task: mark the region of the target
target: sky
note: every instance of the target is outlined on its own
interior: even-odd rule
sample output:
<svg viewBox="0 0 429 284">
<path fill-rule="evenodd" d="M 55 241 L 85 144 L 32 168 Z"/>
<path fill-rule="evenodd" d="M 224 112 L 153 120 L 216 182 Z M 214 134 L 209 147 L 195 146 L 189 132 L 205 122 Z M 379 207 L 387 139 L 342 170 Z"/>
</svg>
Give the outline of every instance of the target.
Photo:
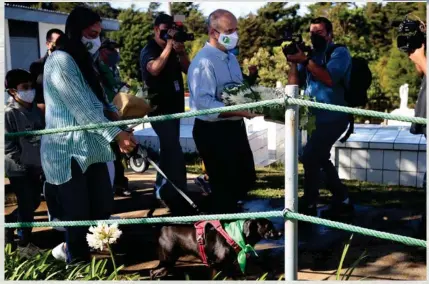
<svg viewBox="0 0 429 284">
<path fill-rule="evenodd" d="M 217 2 L 197 2 L 200 6 L 200 8 L 205 16 L 207 16 L 213 11 L 217 9 L 226 9 L 232 12 L 236 17 L 245 16 L 251 12 L 256 13 L 256 11 L 267 2 L 225 2 L 219 1 Z M 134 3 L 137 8 L 143 8 L 144 10 L 148 8 L 150 2 L 128 1 L 129 2 L 121 1 L 111 2 L 111 5 L 116 8 L 128 8 Z M 301 8 L 299 12 L 301 15 L 307 12 L 309 10 L 305 7 L 313 3 L 306 3 L 300 2 Z M 168 10 L 168 2 L 162 2 L 159 10 L 167 12 Z M 288 2 L 290 3 L 287 5 L 292 5 L 297 3 Z"/>
</svg>

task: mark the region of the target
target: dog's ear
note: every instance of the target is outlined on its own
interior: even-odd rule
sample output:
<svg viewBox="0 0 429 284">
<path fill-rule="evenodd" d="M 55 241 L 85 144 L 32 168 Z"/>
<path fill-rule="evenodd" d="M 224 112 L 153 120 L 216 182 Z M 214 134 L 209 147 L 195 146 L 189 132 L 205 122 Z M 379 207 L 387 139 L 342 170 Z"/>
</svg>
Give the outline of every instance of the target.
<svg viewBox="0 0 429 284">
<path fill-rule="evenodd" d="M 246 220 L 243 227 L 243 233 L 245 236 L 247 238 L 252 235 L 253 235 L 257 234 L 258 230 L 258 222 L 254 219 L 249 219 L 251 220 Z"/>
</svg>

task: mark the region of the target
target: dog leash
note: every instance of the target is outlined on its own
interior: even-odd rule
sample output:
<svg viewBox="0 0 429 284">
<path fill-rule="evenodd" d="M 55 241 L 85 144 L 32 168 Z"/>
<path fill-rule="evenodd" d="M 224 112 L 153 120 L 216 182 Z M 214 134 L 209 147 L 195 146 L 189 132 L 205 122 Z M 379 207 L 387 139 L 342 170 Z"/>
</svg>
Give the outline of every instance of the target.
<svg viewBox="0 0 429 284">
<path fill-rule="evenodd" d="M 164 173 L 158 166 L 158 165 L 147 156 L 146 158 L 149 163 L 154 167 L 156 171 L 162 175 L 173 187 L 194 209 L 199 213 L 199 210 L 196 204 L 180 189 L 169 179 L 167 177 Z"/>
</svg>

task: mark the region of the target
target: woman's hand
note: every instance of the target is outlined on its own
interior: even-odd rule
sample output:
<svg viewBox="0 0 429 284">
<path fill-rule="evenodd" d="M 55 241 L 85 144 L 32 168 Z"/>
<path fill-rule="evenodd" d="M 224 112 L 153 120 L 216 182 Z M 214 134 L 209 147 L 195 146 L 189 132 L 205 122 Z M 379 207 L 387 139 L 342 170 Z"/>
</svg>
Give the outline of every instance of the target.
<svg viewBox="0 0 429 284">
<path fill-rule="evenodd" d="M 117 135 L 115 139 L 117 142 L 122 153 L 130 153 L 136 147 L 137 143 L 137 142 L 133 134 L 129 132 L 123 131 Z"/>
</svg>

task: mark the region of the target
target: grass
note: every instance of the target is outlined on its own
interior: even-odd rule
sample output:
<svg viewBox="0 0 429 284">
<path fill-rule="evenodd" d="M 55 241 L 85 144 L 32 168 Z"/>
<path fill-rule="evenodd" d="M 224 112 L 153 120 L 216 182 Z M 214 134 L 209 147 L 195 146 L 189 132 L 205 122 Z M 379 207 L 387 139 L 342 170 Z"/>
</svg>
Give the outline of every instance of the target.
<svg viewBox="0 0 429 284">
<path fill-rule="evenodd" d="M 357 204 L 375 207 L 392 208 L 411 209 L 419 211 L 423 211 L 426 206 L 426 194 L 424 190 L 412 187 L 400 186 L 393 186 L 353 180 L 343 180 L 343 182 L 349 189 L 350 196 Z M 257 175 L 256 187 L 252 190 L 248 192 L 248 199 L 263 199 L 284 198 L 284 167 L 280 164 L 273 164 L 267 167 L 259 167 L 256 169 Z M 187 169 L 188 173 L 198 174 L 202 173 L 200 160 L 188 162 Z M 299 164 L 298 196 L 301 197 L 303 194 L 303 189 L 304 173 L 302 164 Z M 331 196 L 331 192 L 322 186 L 320 191 L 321 203 L 327 203 Z"/>
</svg>

